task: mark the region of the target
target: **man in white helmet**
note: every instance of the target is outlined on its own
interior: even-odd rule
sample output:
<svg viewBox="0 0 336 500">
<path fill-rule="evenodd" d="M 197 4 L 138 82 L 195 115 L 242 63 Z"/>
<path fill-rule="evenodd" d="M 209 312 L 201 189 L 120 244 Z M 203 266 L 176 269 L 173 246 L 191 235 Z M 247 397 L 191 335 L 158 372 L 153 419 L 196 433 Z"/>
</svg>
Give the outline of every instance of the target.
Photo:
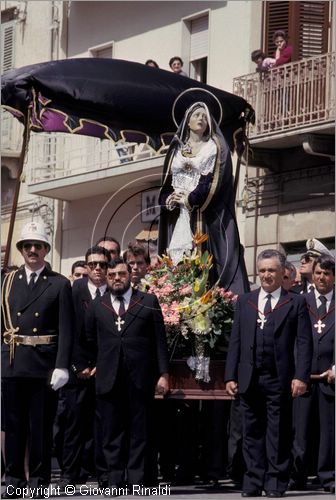
<svg viewBox="0 0 336 500">
<path fill-rule="evenodd" d="M 57 402 L 57 390 L 67 383 L 73 339 L 73 314 L 70 281 L 63 276 L 48 269 L 44 260 L 50 249 L 44 225 L 38 222 L 30 222 L 24 226 L 21 236 L 16 245 L 23 257 L 25 263 L 18 270 L 6 275 L 3 282 L 2 301 L 3 332 L 2 355 L 2 389 L 6 438 L 5 442 L 6 482 L 6 491 L 3 498 L 21 498 L 27 483 L 24 471 L 24 457 L 27 444 L 29 452 L 29 485 L 31 497 L 40 498 L 44 496 L 44 489 L 50 484 L 51 466 L 52 428 Z"/>
</svg>

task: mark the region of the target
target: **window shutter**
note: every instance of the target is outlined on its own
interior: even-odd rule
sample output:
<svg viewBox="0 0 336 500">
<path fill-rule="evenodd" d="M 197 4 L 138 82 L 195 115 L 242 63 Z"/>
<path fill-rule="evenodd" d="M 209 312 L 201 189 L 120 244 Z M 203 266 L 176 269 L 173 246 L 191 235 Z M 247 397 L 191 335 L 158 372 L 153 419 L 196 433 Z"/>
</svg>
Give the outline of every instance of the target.
<svg viewBox="0 0 336 500">
<path fill-rule="evenodd" d="M 191 32 L 190 41 L 190 61 L 197 60 L 208 56 L 208 16 L 202 16 L 191 21 L 190 32 Z"/>
<path fill-rule="evenodd" d="M 329 2 L 314 1 L 300 2 L 299 17 L 299 58 L 310 57 L 328 52 L 328 24 Z"/>
<path fill-rule="evenodd" d="M 14 67 L 14 49 L 15 29 L 15 25 L 13 21 L 8 23 L 4 23 L 1 28 L 1 71 L 6 72 Z"/>
<path fill-rule="evenodd" d="M 263 44 L 266 55 L 273 58 L 276 48 L 272 40 L 274 32 L 280 29 L 285 30 L 287 34 L 289 31 L 290 1 L 264 1 L 265 13 L 265 25 L 264 44 Z"/>
<path fill-rule="evenodd" d="M 279 29 L 285 30 L 288 33 L 289 43 L 293 48 L 293 61 L 307 57 L 311 57 L 328 52 L 329 12 L 329 1 L 270 1 L 264 1 L 263 8 L 265 23 L 265 28 L 263 40 L 263 49 L 268 56 L 274 56 L 276 48 L 272 40 L 274 32 Z"/>
<path fill-rule="evenodd" d="M 98 58 L 106 58 L 111 59 L 112 57 L 112 46 L 111 46 L 95 51 L 94 56 Z"/>
</svg>

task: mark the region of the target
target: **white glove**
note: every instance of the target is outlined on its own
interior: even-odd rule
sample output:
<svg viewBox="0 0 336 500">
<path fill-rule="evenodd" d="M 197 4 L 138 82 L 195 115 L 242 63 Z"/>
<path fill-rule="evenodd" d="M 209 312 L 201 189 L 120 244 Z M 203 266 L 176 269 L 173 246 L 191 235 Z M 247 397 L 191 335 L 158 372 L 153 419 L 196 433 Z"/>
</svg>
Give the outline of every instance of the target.
<svg viewBox="0 0 336 500">
<path fill-rule="evenodd" d="M 68 382 L 69 378 L 69 373 L 68 369 L 55 368 L 53 371 L 51 379 L 50 384 L 53 390 L 56 391 L 62 387 Z"/>
</svg>

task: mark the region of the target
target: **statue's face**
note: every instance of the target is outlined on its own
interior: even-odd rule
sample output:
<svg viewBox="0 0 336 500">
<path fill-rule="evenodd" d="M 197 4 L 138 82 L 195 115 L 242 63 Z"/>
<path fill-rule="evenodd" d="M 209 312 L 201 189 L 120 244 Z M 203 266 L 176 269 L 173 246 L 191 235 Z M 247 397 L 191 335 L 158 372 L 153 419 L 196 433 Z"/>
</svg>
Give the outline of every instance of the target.
<svg viewBox="0 0 336 500">
<path fill-rule="evenodd" d="M 205 109 L 200 107 L 195 110 L 191 115 L 188 124 L 190 130 L 196 133 L 200 133 L 203 135 L 206 129 L 207 129 L 208 123 L 206 111 Z"/>
</svg>

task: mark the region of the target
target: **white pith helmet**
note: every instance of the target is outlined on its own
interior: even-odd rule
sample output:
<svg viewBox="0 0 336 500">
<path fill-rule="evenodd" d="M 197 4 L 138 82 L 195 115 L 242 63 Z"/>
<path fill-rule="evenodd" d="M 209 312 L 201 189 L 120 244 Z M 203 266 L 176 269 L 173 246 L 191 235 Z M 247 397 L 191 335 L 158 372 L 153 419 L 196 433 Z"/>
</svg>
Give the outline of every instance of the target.
<svg viewBox="0 0 336 500">
<path fill-rule="evenodd" d="M 44 224 L 39 222 L 32 221 L 24 225 L 22 229 L 20 237 L 16 244 L 17 249 L 20 250 L 24 241 L 34 241 L 41 242 L 47 244 L 49 251 L 50 249 L 50 243 L 46 232 L 46 228 Z"/>
</svg>

